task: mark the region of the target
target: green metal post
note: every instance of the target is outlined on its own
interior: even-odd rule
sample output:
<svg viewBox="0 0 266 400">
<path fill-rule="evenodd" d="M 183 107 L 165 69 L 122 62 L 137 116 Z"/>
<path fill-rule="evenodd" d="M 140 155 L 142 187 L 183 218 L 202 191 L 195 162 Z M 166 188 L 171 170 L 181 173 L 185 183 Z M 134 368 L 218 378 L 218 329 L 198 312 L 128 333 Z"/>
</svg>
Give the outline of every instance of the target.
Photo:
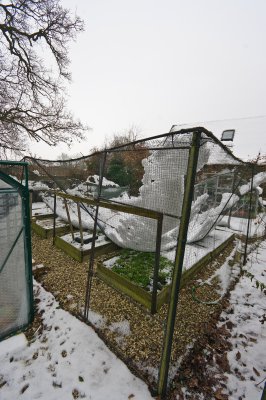
<svg viewBox="0 0 266 400">
<path fill-rule="evenodd" d="M 161 241 L 163 222 L 163 215 L 162 213 L 157 221 L 157 225 L 156 244 L 155 261 L 154 265 L 153 280 L 153 289 L 152 293 L 151 310 L 151 314 L 155 314 L 157 310 L 157 289 L 159 272 L 160 264 L 160 259 Z"/>
<path fill-rule="evenodd" d="M 254 164 L 252 164 L 251 167 L 251 186 L 249 202 L 248 219 L 247 229 L 245 241 L 244 254 L 243 265 L 245 266 L 247 262 L 247 251 L 249 235 L 250 228 L 251 214 L 252 207 L 253 191 L 254 170 Z"/>
<path fill-rule="evenodd" d="M 266 400 L 266 383 L 265 381 L 264 388 L 262 395 L 261 400 Z"/>
<path fill-rule="evenodd" d="M 26 162 L 24 166 L 25 168 L 25 188 L 23 188 L 22 197 L 23 204 L 24 210 L 25 245 L 25 251 L 27 267 L 27 279 L 29 287 L 29 294 L 28 292 L 30 305 L 29 316 L 29 323 L 33 322 L 34 314 L 34 301 L 33 290 L 32 267 L 32 255 L 31 236 L 31 232 L 30 209 L 30 202 L 28 186 L 28 165 Z"/>
<path fill-rule="evenodd" d="M 54 202 L 53 207 L 54 205 L 53 210 L 53 245 L 55 245 L 56 228 L 56 213 L 57 199 L 56 192 L 54 192 Z"/>
<path fill-rule="evenodd" d="M 178 237 L 177 247 L 173 273 L 170 297 L 168 311 L 163 347 L 159 372 L 158 393 L 162 399 L 166 397 L 168 376 L 170 361 L 176 314 L 183 264 L 187 235 L 194 189 L 194 188 L 200 144 L 201 136 L 201 131 L 193 132 L 192 141 L 189 155 L 185 188 L 182 207 L 182 212 Z"/>
</svg>

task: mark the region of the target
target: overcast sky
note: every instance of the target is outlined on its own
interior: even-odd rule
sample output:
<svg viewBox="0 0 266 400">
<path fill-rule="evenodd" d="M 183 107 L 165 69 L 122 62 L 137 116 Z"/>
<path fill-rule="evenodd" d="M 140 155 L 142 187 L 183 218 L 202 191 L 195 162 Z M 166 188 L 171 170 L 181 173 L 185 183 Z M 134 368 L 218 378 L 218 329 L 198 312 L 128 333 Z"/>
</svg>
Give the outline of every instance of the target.
<svg viewBox="0 0 266 400">
<path fill-rule="evenodd" d="M 92 128 L 88 133 L 86 141 L 68 150 L 63 146 L 52 149 L 40 144 L 32 146 L 32 151 L 43 158 L 55 159 L 62 152 L 82 155 L 89 154 L 93 146 L 98 146 L 104 143 L 105 138 L 129 128 L 133 124 L 139 127 L 142 138 L 168 132 L 173 124 L 203 125 L 213 131 L 219 138 L 223 129 L 236 128 L 235 154 L 244 158 L 256 155 L 259 150 L 266 152 L 266 0 L 77 0 L 62 0 L 63 6 L 75 10 L 85 21 L 85 32 L 81 33 L 70 49 L 71 69 L 73 81 L 69 89 L 69 107 L 77 118 Z M 260 116 L 259 118 L 233 120 L 237 118 L 244 118 Z M 225 120 L 229 121 L 208 123 L 207 121 Z"/>
</svg>

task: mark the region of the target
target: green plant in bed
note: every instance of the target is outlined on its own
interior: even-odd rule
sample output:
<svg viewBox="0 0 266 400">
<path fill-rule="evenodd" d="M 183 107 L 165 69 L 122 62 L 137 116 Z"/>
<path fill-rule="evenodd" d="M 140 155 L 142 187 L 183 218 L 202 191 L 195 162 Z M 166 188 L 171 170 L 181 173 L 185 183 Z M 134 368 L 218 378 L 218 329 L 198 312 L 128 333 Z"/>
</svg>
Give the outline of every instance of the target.
<svg viewBox="0 0 266 400">
<path fill-rule="evenodd" d="M 151 290 L 155 258 L 155 253 L 138 252 L 138 251 L 123 249 L 119 255 L 119 258 L 116 262 L 112 268 L 112 272 L 113 271 L 135 283 L 145 289 Z M 164 257 L 160 257 L 160 264 L 158 282 L 158 289 L 161 289 L 166 283 L 171 274 L 172 266 L 174 264 Z"/>
</svg>

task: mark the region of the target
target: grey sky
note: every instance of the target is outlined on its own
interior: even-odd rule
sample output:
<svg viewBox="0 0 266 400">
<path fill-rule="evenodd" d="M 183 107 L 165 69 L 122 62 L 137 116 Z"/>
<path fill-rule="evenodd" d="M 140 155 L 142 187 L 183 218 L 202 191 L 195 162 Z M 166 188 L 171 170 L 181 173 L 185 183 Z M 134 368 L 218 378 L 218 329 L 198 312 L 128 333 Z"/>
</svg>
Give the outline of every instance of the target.
<svg viewBox="0 0 266 400">
<path fill-rule="evenodd" d="M 266 115 L 266 0 L 190 0 L 186 1 L 170 0 L 62 0 L 62 4 L 68 8 L 75 9 L 85 22 L 85 32 L 79 35 L 76 43 L 71 46 L 70 54 L 73 82 L 69 90 L 69 107 L 77 117 L 92 128 L 88 135 L 87 141 L 72 147 L 69 154 L 79 153 L 88 154 L 93 146 L 102 144 L 106 137 L 123 130 L 134 124 L 140 128 L 142 137 L 168 132 L 173 124 L 188 123 L 205 126 L 214 132 L 219 138 L 222 130 L 228 128 L 237 128 L 235 151 L 241 157 L 253 156 L 260 150 L 266 152 L 266 118 L 222 122 L 209 124 L 205 121 Z M 38 145 L 32 145 L 32 151 L 44 158 L 55 158 L 63 151 L 69 151 L 63 146 L 53 149 Z"/>
</svg>

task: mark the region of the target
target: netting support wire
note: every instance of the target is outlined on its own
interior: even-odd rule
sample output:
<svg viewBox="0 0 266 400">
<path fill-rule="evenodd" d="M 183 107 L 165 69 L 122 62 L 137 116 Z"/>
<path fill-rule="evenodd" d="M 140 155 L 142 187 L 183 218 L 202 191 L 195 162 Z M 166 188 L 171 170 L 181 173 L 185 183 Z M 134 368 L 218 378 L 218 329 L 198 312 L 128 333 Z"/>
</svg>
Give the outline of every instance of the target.
<svg viewBox="0 0 266 400">
<path fill-rule="evenodd" d="M 53 245 L 55 244 L 55 240 L 56 228 L 56 212 L 57 200 L 56 191 L 54 191 L 54 196 L 53 213 Z"/>
<path fill-rule="evenodd" d="M 97 202 L 95 212 L 94 221 L 93 236 L 91 246 L 91 248 L 89 266 L 87 280 L 85 300 L 84 315 L 84 319 L 88 319 L 89 308 L 90 304 L 90 299 L 92 282 L 93 272 L 95 253 L 95 247 L 97 228 L 98 221 L 99 203 L 101 195 L 103 179 L 104 172 L 105 168 L 107 153 L 107 151 L 104 151 L 102 159 L 100 160 L 99 177 L 99 182 L 97 198 Z"/>
<path fill-rule="evenodd" d="M 158 219 L 157 222 L 156 246 L 155 260 L 154 264 L 153 283 L 152 299 L 151 304 L 151 314 L 155 314 L 157 310 L 157 293 L 158 279 L 160 263 L 160 259 L 161 241 L 162 234 L 163 218 L 163 214 L 161 214 Z"/>
<path fill-rule="evenodd" d="M 170 362 L 176 315 L 182 272 L 188 229 L 194 190 L 198 159 L 201 137 L 201 130 L 193 132 L 191 147 L 189 153 L 184 195 L 182 206 L 182 213 L 180 223 L 176 253 L 172 278 L 172 282 L 169 303 L 162 353 L 159 372 L 158 387 L 158 393 L 162 399 L 165 399 L 167 389 L 168 375 Z"/>
<path fill-rule="evenodd" d="M 247 251 L 249 235 L 250 226 L 251 216 L 252 205 L 253 191 L 254 170 L 254 164 L 252 164 L 251 167 L 251 184 L 250 193 L 249 204 L 248 217 L 248 221 L 246 235 L 245 244 L 243 261 L 243 265 L 246 265 L 247 261 Z"/>
</svg>

